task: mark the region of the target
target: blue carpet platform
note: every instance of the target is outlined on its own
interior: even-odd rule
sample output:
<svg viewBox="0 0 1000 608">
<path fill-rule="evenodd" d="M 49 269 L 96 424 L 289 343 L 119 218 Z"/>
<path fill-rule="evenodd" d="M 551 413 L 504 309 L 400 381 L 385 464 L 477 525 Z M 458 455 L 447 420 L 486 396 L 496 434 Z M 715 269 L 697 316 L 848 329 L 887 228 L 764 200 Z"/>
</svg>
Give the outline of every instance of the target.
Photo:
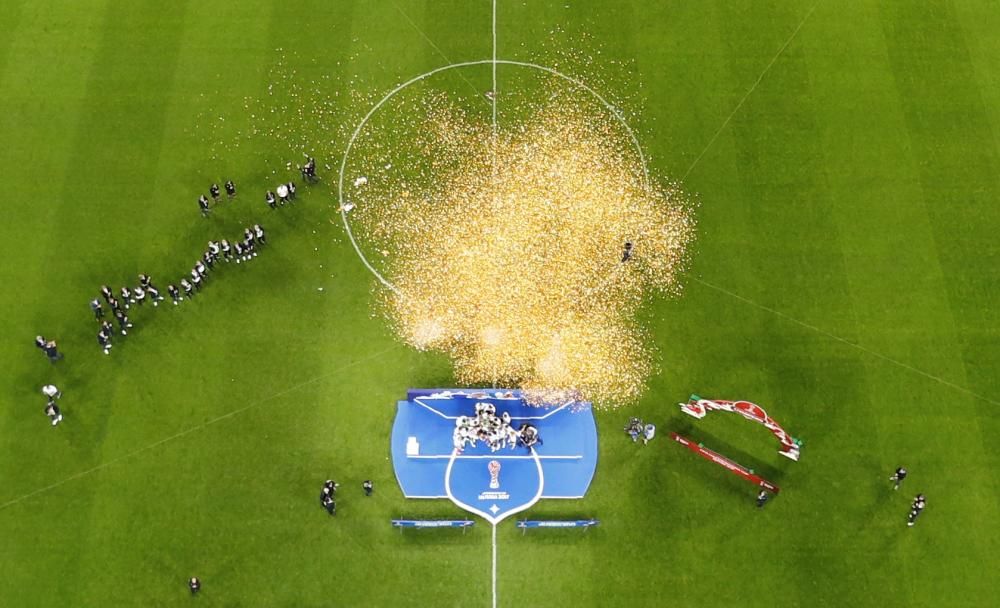
<svg viewBox="0 0 1000 608">
<path fill-rule="evenodd" d="M 403 493 L 407 498 L 450 499 L 460 507 L 478 515 L 495 525 L 505 518 L 530 507 L 542 498 L 578 499 L 584 496 L 592 480 L 597 465 L 597 429 L 590 403 L 571 402 L 538 407 L 526 404 L 519 391 L 462 389 L 410 389 L 405 401 L 399 401 L 392 431 L 392 451 L 394 470 Z M 514 428 L 526 422 L 538 428 L 541 444 L 534 447 L 502 448 L 493 453 L 483 441 L 458 453 L 454 450 L 453 434 L 458 416 L 474 416 L 476 402 L 493 403 L 498 416 L 509 412 Z"/>
</svg>

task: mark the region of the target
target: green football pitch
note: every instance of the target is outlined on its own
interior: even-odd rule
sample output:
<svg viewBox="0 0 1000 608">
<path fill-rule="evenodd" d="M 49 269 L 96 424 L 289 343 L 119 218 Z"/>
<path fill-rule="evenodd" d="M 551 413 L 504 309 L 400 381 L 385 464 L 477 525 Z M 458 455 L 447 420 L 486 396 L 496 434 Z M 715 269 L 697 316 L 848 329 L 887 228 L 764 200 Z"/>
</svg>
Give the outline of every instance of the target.
<svg viewBox="0 0 1000 608">
<path fill-rule="evenodd" d="M 597 475 L 585 500 L 542 502 L 528 513 L 535 518 L 598 517 L 595 530 L 519 533 L 509 519 L 497 528 L 495 573 L 489 525 L 469 530 L 392 531 L 391 517 L 461 517 L 449 502 L 403 500 L 387 456 L 395 403 L 408 388 L 452 385 L 448 360 L 401 345 L 373 309 L 376 286 L 336 219 L 335 175 L 351 129 L 377 98 L 411 77 L 448 64 L 492 58 L 494 27 L 491 0 L 276 1 L 1 0 L 0 10 L 0 173 L 5 191 L 0 237 L 0 333 L 0 606 L 464 606 L 996 606 L 1000 556 L 998 457 L 1000 390 L 1000 10 L 992 0 L 875 1 L 791 0 L 498 0 L 495 25 L 497 58 L 556 66 L 623 104 L 655 174 L 681 180 L 698 198 L 698 238 L 681 298 L 650 300 L 641 316 L 660 352 L 660 370 L 634 408 L 597 414 L 601 441 Z M 88 303 L 103 282 L 119 287 L 148 272 L 163 287 L 189 269 L 210 238 L 233 238 L 254 221 L 265 225 L 270 243 L 255 261 L 216 271 L 195 301 L 134 312 L 135 329 L 103 356 Z M 782 459 L 769 433 L 732 415 L 686 418 L 676 406 L 690 395 L 756 401 L 804 443 L 800 463 Z M 755 509 L 753 486 L 671 444 L 668 430 L 682 432 L 770 477 L 783 489 L 763 510 Z M 299 104 L 329 100 L 303 118 L 264 117 L 288 128 L 251 139 L 235 135 L 270 86 L 305 91 Z M 297 145 L 316 152 L 322 182 L 302 188 L 295 207 L 270 211 L 262 193 L 286 172 L 282 162 Z M 240 195 L 202 219 L 195 201 L 211 182 L 234 178 Z M 633 415 L 658 424 L 659 436 L 647 446 L 631 444 L 621 427 Z M 42 384 L 61 387 L 64 421 L 53 429 L 43 414 Z M 440 87 L 491 89 L 487 65 L 438 82 Z M 333 477 L 342 485 L 335 519 L 316 504 L 321 481 Z M 36 333 L 57 339 L 66 358 L 52 365 L 31 344 Z M 913 529 L 904 524 L 915 493 L 925 493 L 928 507 Z M 911 472 L 898 493 L 886 479 L 898 464 Z M 184 581 L 194 575 L 204 582 L 199 598 L 191 598 Z M 499 65 L 501 124 L 503 91 L 515 71 Z M 374 497 L 363 497 L 361 481 L 375 481 Z"/>
</svg>

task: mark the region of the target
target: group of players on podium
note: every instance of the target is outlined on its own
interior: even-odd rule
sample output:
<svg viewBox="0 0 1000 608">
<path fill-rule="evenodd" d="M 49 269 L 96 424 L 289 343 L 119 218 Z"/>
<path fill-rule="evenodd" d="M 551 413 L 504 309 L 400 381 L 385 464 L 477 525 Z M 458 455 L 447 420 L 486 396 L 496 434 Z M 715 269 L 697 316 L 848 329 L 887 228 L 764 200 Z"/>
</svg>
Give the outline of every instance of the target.
<svg viewBox="0 0 1000 608">
<path fill-rule="evenodd" d="M 534 426 L 527 424 L 522 424 L 519 429 L 514 429 L 511 423 L 511 417 L 508 412 L 504 412 L 498 417 L 496 413 L 496 407 L 490 403 L 478 402 L 475 406 L 475 416 L 459 416 L 456 421 L 456 427 L 453 434 L 454 445 L 457 452 L 461 453 L 466 446 L 475 446 L 478 441 L 482 441 L 488 445 L 493 453 L 504 447 L 512 449 L 519 444 L 529 448 L 542 443 L 537 430 Z"/>
</svg>

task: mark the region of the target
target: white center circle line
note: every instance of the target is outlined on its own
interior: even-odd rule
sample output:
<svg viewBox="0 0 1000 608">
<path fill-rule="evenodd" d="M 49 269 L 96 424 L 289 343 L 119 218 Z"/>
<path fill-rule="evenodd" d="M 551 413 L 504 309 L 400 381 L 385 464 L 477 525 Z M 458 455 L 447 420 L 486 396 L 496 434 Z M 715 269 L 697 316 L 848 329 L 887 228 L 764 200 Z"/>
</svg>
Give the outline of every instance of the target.
<svg viewBox="0 0 1000 608">
<path fill-rule="evenodd" d="M 338 201 L 343 225 L 353 248 L 369 271 L 385 286 L 398 294 L 399 290 L 376 269 L 370 263 L 360 248 L 352 232 L 347 216 L 348 212 L 345 208 L 344 189 L 344 175 L 349 157 L 355 142 L 368 122 L 383 105 L 404 89 L 436 74 L 453 69 L 485 65 L 509 65 L 530 68 L 554 75 L 590 93 L 620 123 L 627 133 L 639 158 L 643 173 L 644 187 L 650 188 L 650 180 L 646 160 L 638 139 L 619 109 L 583 81 L 546 66 L 522 61 L 499 59 L 489 59 L 456 63 L 439 67 L 414 77 L 398 85 L 375 104 L 356 126 L 346 146 L 339 171 L 338 184 Z"/>
</svg>

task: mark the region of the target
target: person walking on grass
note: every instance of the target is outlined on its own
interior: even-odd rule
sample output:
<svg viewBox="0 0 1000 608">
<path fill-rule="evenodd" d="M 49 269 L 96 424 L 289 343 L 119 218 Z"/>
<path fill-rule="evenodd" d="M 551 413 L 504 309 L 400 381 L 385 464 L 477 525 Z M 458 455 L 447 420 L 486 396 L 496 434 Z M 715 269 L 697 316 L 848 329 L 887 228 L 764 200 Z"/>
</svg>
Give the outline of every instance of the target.
<svg viewBox="0 0 1000 608">
<path fill-rule="evenodd" d="M 163 296 L 162 296 L 157 288 L 151 284 L 146 287 L 146 291 L 148 295 L 149 295 L 154 307 L 158 306 L 159 302 L 164 300 Z"/>
<path fill-rule="evenodd" d="M 105 355 L 109 355 L 112 347 L 111 340 L 111 336 L 107 334 L 103 328 L 102 328 L 97 335 L 97 340 L 99 344 L 102 348 Z"/>
<path fill-rule="evenodd" d="M 756 498 L 756 506 L 761 509 L 769 499 L 770 497 L 766 490 L 762 489 L 759 492 Z"/>
<path fill-rule="evenodd" d="M 94 312 L 96 320 L 101 320 L 104 316 L 104 311 L 103 307 L 98 299 L 93 299 L 90 303 L 91 310 Z"/>
<path fill-rule="evenodd" d="M 43 343 L 42 348 L 51 362 L 55 363 L 63 358 L 63 354 L 59 353 L 56 341 L 52 340 L 48 340 Z M 36 346 L 41 338 L 40 336 L 36 338 Z"/>
<path fill-rule="evenodd" d="M 320 502 L 322 507 L 332 516 L 336 514 L 336 506 L 334 497 L 336 490 L 340 485 L 332 480 L 326 480 L 321 491 Z"/>
<path fill-rule="evenodd" d="M 373 490 L 373 482 L 370 480 L 365 480 L 362 485 L 365 493 L 366 497 L 372 496 Z"/>
<path fill-rule="evenodd" d="M 50 400 L 44 410 L 46 415 L 50 418 L 52 426 L 55 426 L 62 421 L 63 417 L 59 408 L 55 401 Z"/>
<path fill-rule="evenodd" d="M 133 327 L 133 325 L 129 320 L 128 316 L 120 310 L 115 310 L 115 317 L 119 325 L 120 330 L 123 335 L 127 335 L 127 329 Z M 110 336 L 112 332 L 110 326 L 109 328 L 108 335 Z"/>
<path fill-rule="evenodd" d="M 907 470 L 903 467 L 898 467 L 895 471 L 893 475 L 888 479 L 894 482 L 894 490 L 898 490 L 902 482 L 907 475 Z"/>
<path fill-rule="evenodd" d="M 644 425 L 643 434 L 643 442 L 645 446 L 651 440 L 655 437 L 656 429 L 655 425 L 651 423 Z"/>
<path fill-rule="evenodd" d="M 917 518 L 922 512 L 926 505 L 926 501 L 923 494 L 918 494 L 914 499 L 913 503 L 912 503 L 910 512 L 908 516 L 907 526 L 910 527 L 914 526 Z"/>
<path fill-rule="evenodd" d="M 61 397 L 61 392 L 56 385 L 50 384 L 42 387 L 41 391 L 47 398 L 49 402 L 55 401 Z"/>
</svg>

